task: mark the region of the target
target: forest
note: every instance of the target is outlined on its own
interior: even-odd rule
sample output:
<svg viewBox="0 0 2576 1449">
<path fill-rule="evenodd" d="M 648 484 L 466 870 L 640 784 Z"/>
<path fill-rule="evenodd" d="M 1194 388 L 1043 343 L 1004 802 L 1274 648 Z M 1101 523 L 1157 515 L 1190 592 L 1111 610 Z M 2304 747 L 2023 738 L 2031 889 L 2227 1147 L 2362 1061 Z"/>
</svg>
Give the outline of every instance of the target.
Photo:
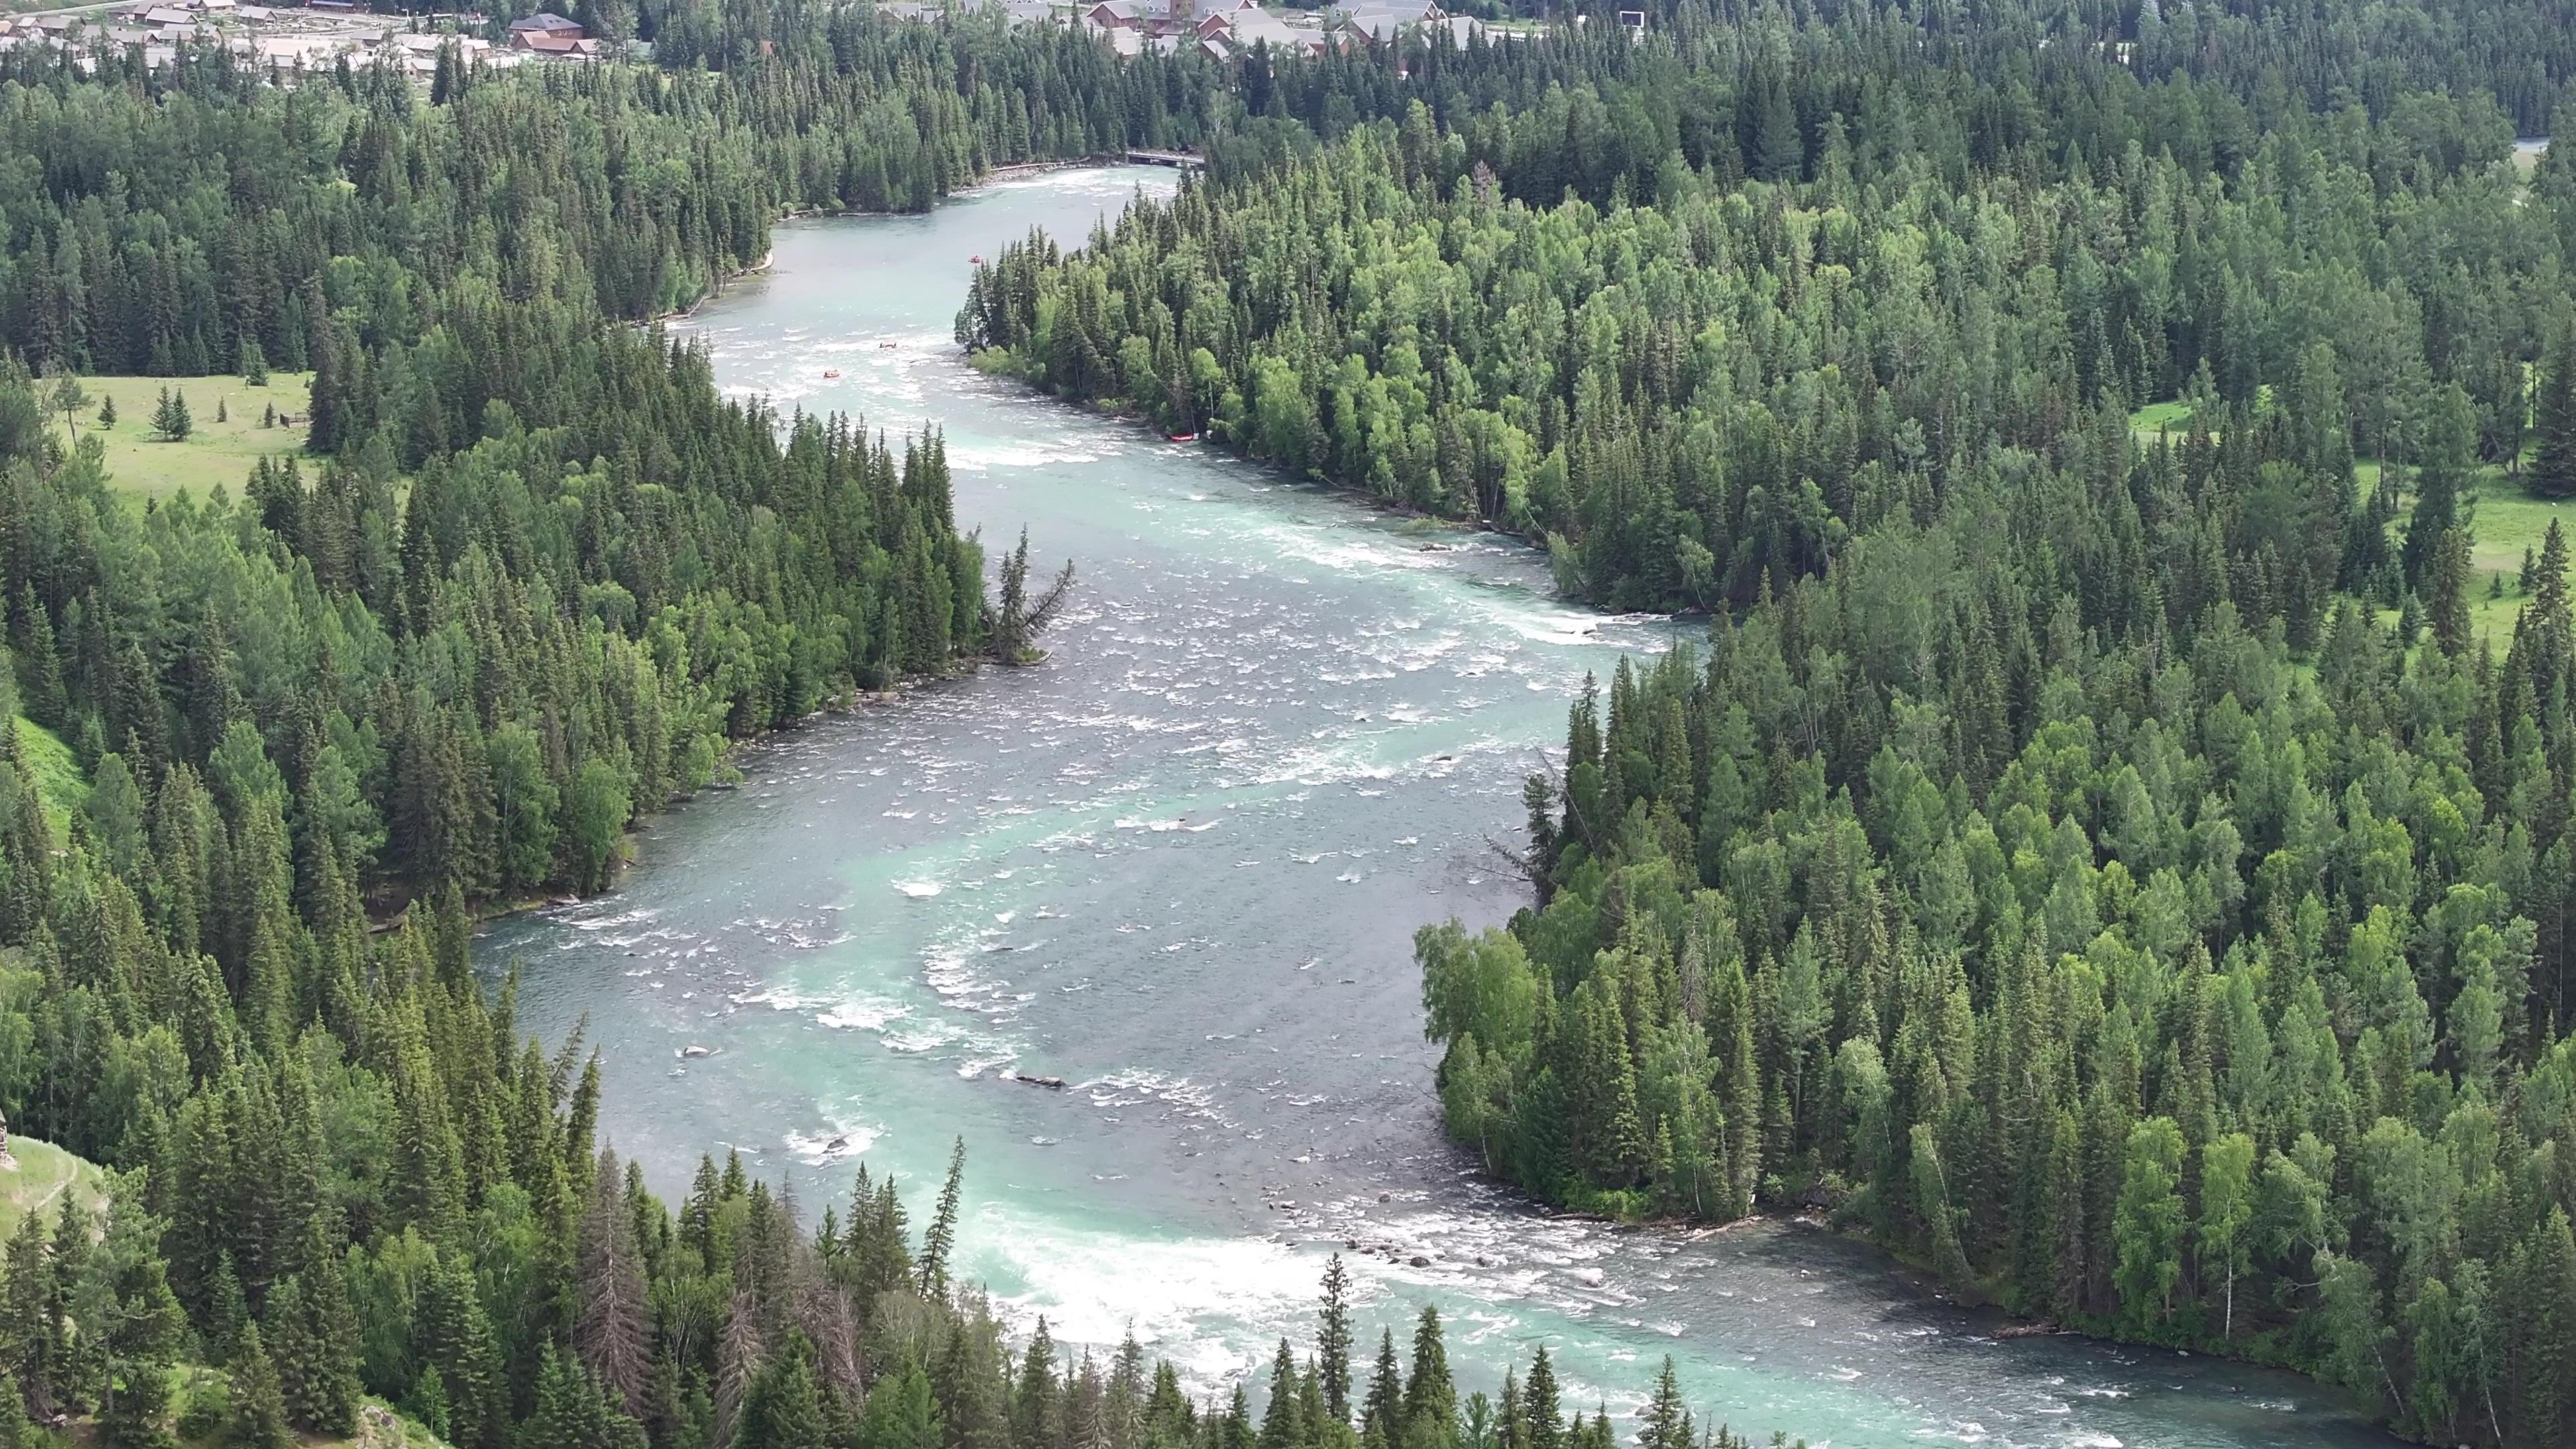
<svg viewBox="0 0 2576 1449">
<path fill-rule="evenodd" d="M 969 1356 L 942 1380 L 1033 1405 L 1054 1382 L 1044 1355 L 1005 1357 L 991 1320 L 941 1279 L 945 1237 L 926 1239 L 915 1277 L 891 1185 L 861 1191 L 845 1243 L 733 1168 L 670 1215 L 600 1144 L 597 1058 L 523 1038 L 468 956 L 476 910 L 606 883 L 630 821 L 714 780 L 731 744 L 898 681 L 1026 655 L 1062 589 L 1030 586 L 1027 542 L 998 558 L 998 604 L 981 544 L 953 524 L 944 442 L 720 397 L 703 354 L 635 327 L 759 260 L 784 189 L 722 75 L 613 71 L 502 77 L 450 70 L 424 93 L 376 72 L 281 88 L 210 53 L 167 75 L 77 71 L 22 49 L 1 78 L 0 285 L 0 586 L 10 664 L 0 688 L 0 1092 L 11 1129 L 105 1165 L 105 1197 L 24 1216 L 0 1272 L 0 1444 L 56 1442 L 50 1424 L 117 1446 L 290 1443 L 290 1433 L 348 1436 L 372 1393 L 459 1446 L 850 1444 L 876 1387 L 873 1444 L 942 1443 L 917 1390 L 934 1351 Z M 106 476 L 82 375 L 236 373 L 254 399 L 271 367 L 312 374 L 310 416 L 276 419 L 278 447 L 234 487 L 139 505 Z M 165 390 L 158 427 L 185 432 L 183 392 Z M 970 144 L 937 176 L 961 180 L 986 163 Z M 878 1335 L 878 1300 L 910 1284 Z"/>
<path fill-rule="evenodd" d="M 1386 127 L 1275 172 L 1276 206 L 1217 179 L 1038 275 L 1046 323 L 1119 316 L 1121 243 L 1148 230 L 1243 250 L 1210 270 L 1250 296 L 1221 334 L 1249 349 L 1248 451 L 1303 445 L 1385 471 L 1406 434 L 1368 410 L 1424 408 L 1422 487 L 1446 477 L 1439 408 L 1513 442 L 1532 482 L 1517 495 L 1469 465 L 1456 507 L 1547 535 L 1563 587 L 1614 605 L 1711 608 L 1706 634 L 1575 702 L 1563 755 L 1526 781 L 1528 906 L 1503 930 L 1426 927 L 1415 940 L 1446 1125 L 1484 1167 L 1547 1198 L 1629 1218 L 1815 1209 L 2013 1312 L 2103 1336 L 2279 1362 L 2339 1381 L 2406 1435 L 2443 1443 L 2563 1444 L 2576 1406 L 2576 1038 L 2570 958 L 2569 545 L 2555 519 L 2518 572 L 2471 569 L 2480 503 L 2576 489 L 2576 365 L 2561 282 L 2567 173 L 2553 155 L 2521 190 L 2482 100 L 2415 97 L 2277 128 L 2233 164 L 2200 174 L 2168 143 L 2052 180 L 2034 163 L 1960 183 L 1831 159 L 1805 180 L 1682 188 L 1650 208 L 1567 199 L 1544 211 L 1492 194 L 1455 135 Z M 1303 408 L 1297 361 L 1259 338 L 1364 338 Z M 1267 291 L 1280 257 L 1327 282 Z M 2180 402 L 2152 432 L 2131 414 L 2160 397 Z"/>
<path fill-rule="evenodd" d="M 2515 570 L 2473 566 L 2481 509 L 2576 496 L 2576 345 L 2566 297 L 2571 172 L 2555 151 L 2524 172 L 2508 151 L 2554 107 L 2565 58 L 2470 79 L 2439 45 L 2330 74 L 2172 44 L 2148 6 L 2119 41 L 2003 56 L 1975 35 L 1908 46 L 1838 25 L 1760 40 L 1679 19 L 1673 40 L 1431 53 L 1375 112 L 1279 80 L 1271 117 L 1219 143 L 1205 180 L 1066 249 L 1035 236 L 980 274 L 957 329 L 988 367 L 1415 511 L 1478 520 L 1548 547 L 1562 591 L 1611 608 L 1707 611 L 1706 641 L 1636 665 L 1574 704 L 1564 754 L 1527 779 L 1529 907 L 1498 931 L 1429 926 L 1414 941 L 1446 1125 L 1484 1168 L 1551 1200 L 1631 1219 L 1817 1210 L 2011 1312 L 2098 1335 L 2286 1364 L 2340 1382 L 2399 1432 L 2431 1442 L 2554 1446 L 2576 1432 L 2576 1002 L 2570 995 L 2569 547 L 2554 517 Z"/>
<path fill-rule="evenodd" d="M 1347 1281 L 1330 1270 L 1317 1344 L 1226 1402 L 1195 1403 L 1132 1343 L 1106 1361 L 1012 1334 L 950 1269 L 958 1168 L 916 1241 L 893 1183 L 867 1179 L 809 1223 L 790 1193 L 710 1158 L 673 1211 L 603 1143 L 597 1058 L 531 1040 L 470 959 L 476 911 L 606 883 L 630 822 L 717 779 L 727 748 L 839 699 L 1028 652 L 1059 594 L 955 526 L 944 440 L 723 398 L 705 357 L 649 327 L 762 261 L 782 213 L 922 209 L 1000 165 L 1157 145 L 1200 149 L 1207 177 L 1067 249 L 1036 237 L 978 273 L 958 326 L 987 366 L 1411 509 L 1479 520 L 1546 546 L 1567 594 L 1610 607 L 1706 610 L 1708 634 L 1573 704 L 1566 753 L 1527 782 L 1529 907 L 1504 931 L 1432 927 L 1416 941 L 1447 1126 L 1482 1166 L 1549 1198 L 1634 1218 L 1812 1207 L 2014 1310 L 2099 1334 L 2288 1363 L 2344 1383 L 2408 1435 L 2545 1446 L 2576 1429 L 2576 982 L 2570 982 L 2570 560 L 2554 526 L 2512 578 L 2471 565 L 2484 501 L 2576 494 L 2575 169 L 2511 152 L 2559 113 L 2576 39 L 2548 5 L 1902 9 L 1669 4 L 1633 45 L 1608 24 L 1450 50 L 1116 59 L 1092 37 L 971 16 L 894 25 L 863 6 L 601 0 L 575 11 L 598 34 L 649 42 L 656 64 L 273 79 L 220 53 L 0 56 L 0 703 L 0 1105 L 11 1127 L 106 1165 L 107 1198 L 26 1218 L 0 1257 L 0 1444 L 46 1443 L 53 1423 L 120 1447 L 348 1434 L 372 1395 L 459 1445 L 784 1449 L 1614 1449 L 1611 1419 L 1565 1406 L 1544 1353 L 1490 1397 L 1452 1385 L 1435 1315 L 1355 1383 Z M 238 487 L 142 507 L 106 476 L 80 377 L 260 378 L 310 373 L 312 404 Z M 1669 1368 L 1631 1430 L 1646 1449 L 1742 1449 L 1683 1409 Z"/>
<path fill-rule="evenodd" d="M 2284 120 L 2227 157 L 2185 143 L 2226 96 L 2156 95 L 2113 70 L 2088 113 L 1981 162 L 1832 119 L 1812 180 L 1742 180 L 1717 163 L 1667 168 L 1654 206 L 1628 204 L 1630 173 L 1555 185 L 1586 147 L 1584 105 L 1562 101 L 1444 131 L 1418 101 L 1401 122 L 1259 151 L 1167 203 L 1142 203 L 1076 253 L 1036 237 L 981 269 L 958 327 L 986 364 L 1343 485 L 1399 508 L 1480 520 L 1549 547 L 1563 591 L 1613 609 L 1743 608 L 1767 576 L 1812 574 L 1854 529 L 1896 507 L 1928 508 L 1964 474 L 2058 452 L 2098 414 L 2173 398 L 2204 419 L 2278 391 L 2290 410 L 2339 409 L 2343 452 L 2371 463 L 2451 472 L 2518 458 L 2531 433 L 2529 366 L 2563 297 L 2571 187 L 2564 162 L 2548 161 L 2528 183 L 2506 163 L 2513 129 L 2485 98 L 2410 94 L 2383 120 L 2354 107 Z M 2304 647 L 2331 583 L 2283 549 L 2265 587 L 2304 598 L 2289 626 Z M 2376 558 L 2360 586 L 2391 607 L 2419 580 Z M 1885 129 L 1932 133 L 1926 103 L 1886 106 Z M 1761 107 L 1739 92 L 1737 128 L 1763 134 Z M 1549 174 L 1534 203 L 1499 178 Z"/>
</svg>

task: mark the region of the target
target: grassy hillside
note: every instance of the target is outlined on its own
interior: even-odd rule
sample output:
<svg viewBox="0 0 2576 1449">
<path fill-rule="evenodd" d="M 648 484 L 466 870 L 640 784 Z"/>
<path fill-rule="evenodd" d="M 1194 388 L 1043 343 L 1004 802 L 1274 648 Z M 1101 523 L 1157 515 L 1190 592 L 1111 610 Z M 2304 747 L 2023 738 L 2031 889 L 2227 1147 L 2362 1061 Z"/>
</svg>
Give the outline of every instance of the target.
<svg viewBox="0 0 2576 1449">
<path fill-rule="evenodd" d="M 179 1442 L 191 1449 L 224 1449 L 239 1442 L 229 1434 L 230 1391 L 227 1375 L 220 1369 L 187 1363 L 173 1369 L 172 1409 L 179 1422 Z M 343 1439 L 297 1434 L 293 1441 L 303 1449 L 450 1449 L 446 1441 L 376 1398 L 361 1401 L 357 1433 Z"/>
<path fill-rule="evenodd" d="M 0 1241 L 15 1233 L 21 1221 L 30 1213 L 56 1213 L 65 1192 L 94 1210 L 104 1205 L 104 1179 L 100 1168 L 51 1144 L 13 1134 L 9 1142 L 10 1164 L 0 1165 Z"/>
<path fill-rule="evenodd" d="M 57 831 L 67 830 L 72 818 L 87 801 L 90 786 L 71 748 L 52 731 L 22 715 L 15 718 L 19 746 L 32 771 Z"/>
<path fill-rule="evenodd" d="M 302 449 L 303 429 L 261 426 L 266 409 L 300 417 L 308 412 L 309 376 L 275 371 L 265 387 L 249 387 L 236 375 L 178 378 L 119 376 L 87 377 L 80 381 L 92 401 L 72 419 L 79 436 L 102 435 L 107 440 L 106 465 L 116 487 L 139 498 L 164 499 L 183 488 L 200 499 L 218 483 L 238 497 L 256 459 Z M 194 429 L 184 441 L 164 441 L 152 428 L 152 416 L 164 388 L 183 394 L 193 415 Z M 103 429 L 96 422 L 101 400 L 113 398 L 118 419 Z M 51 417 L 56 435 L 69 438 L 62 413 Z M 218 422 L 219 403 L 227 417 Z"/>
</svg>

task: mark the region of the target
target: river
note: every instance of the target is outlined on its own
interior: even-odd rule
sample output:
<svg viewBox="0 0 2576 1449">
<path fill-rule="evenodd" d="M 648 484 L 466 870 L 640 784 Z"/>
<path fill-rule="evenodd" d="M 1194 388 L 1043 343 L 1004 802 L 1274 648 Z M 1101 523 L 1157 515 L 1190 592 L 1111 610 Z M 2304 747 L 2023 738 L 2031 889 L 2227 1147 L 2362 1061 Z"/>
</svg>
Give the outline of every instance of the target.
<svg viewBox="0 0 2576 1449">
<path fill-rule="evenodd" d="M 1439 1132 L 1408 937 L 1427 920 L 1501 921 L 1522 891 L 1491 842 L 1517 833 L 1519 777 L 1556 741 L 1583 675 L 1670 645 L 1671 624 L 1582 613 L 1549 597 L 1543 560 L 1508 540 L 1388 518 L 1247 465 L 1042 400 L 967 369 L 949 338 L 970 261 L 1041 225 L 1071 245 L 1138 188 L 1168 190 L 1173 173 L 1113 167 L 1014 179 L 913 218 L 851 218 L 781 226 L 772 269 L 676 325 L 707 345 L 728 391 L 946 433 L 961 522 L 1080 565 L 1081 589 L 1041 668 L 989 671 L 804 728 L 743 755 L 743 781 L 648 823 L 635 865 L 607 897 L 498 922 L 477 941 L 484 970 L 524 967 L 521 1024 L 554 1040 L 583 1020 L 607 1073 L 603 1132 L 675 1199 L 703 1151 L 740 1150 L 754 1170 L 793 1179 L 809 1217 L 847 1189 L 860 1159 L 903 1180 L 919 1223 L 955 1136 L 970 1157 L 957 1264 L 1022 1325 L 1043 1312 L 1060 1338 L 1105 1345 L 1131 1329 L 1203 1392 L 1261 1364 L 1282 1333 L 1308 1344 L 1324 1252 L 1355 1240 L 1366 1337 L 1437 1304 L 1462 1386 L 1488 1388 L 1545 1342 L 1575 1404 L 1630 1405 L 1669 1353 L 1702 1417 L 1846 1448 L 1948 1442 L 2075 1449 L 2389 1445 L 2315 1383 L 2198 1358 L 2063 1339 L 1996 1341 L 1993 1322 L 1921 1290 L 1874 1252 L 1815 1230 L 1766 1223 L 1697 1237 L 1550 1218 L 1475 1178 Z"/>
</svg>

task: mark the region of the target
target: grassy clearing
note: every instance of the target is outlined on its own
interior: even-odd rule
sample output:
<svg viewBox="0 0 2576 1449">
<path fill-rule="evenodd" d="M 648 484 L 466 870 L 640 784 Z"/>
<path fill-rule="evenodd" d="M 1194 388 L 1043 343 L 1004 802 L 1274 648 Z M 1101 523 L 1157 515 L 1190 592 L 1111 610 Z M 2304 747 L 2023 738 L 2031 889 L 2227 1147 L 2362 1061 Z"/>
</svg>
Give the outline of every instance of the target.
<svg viewBox="0 0 2576 1449">
<path fill-rule="evenodd" d="M 2500 654 L 2510 643 L 2514 624 L 2525 598 L 2518 587 L 2525 548 L 2537 551 L 2552 518 L 2562 516 L 2558 503 L 2534 496 L 2495 469 L 2492 478 L 2482 476 L 2474 516 L 2472 562 L 2471 618 L 2473 630 L 2489 639 Z M 2495 597 L 2491 580 L 2500 575 L 2503 581 L 2503 595 Z M 2565 517 L 2561 528 L 2576 527 L 2576 513 Z"/>
<path fill-rule="evenodd" d="M 74 418 L 79 436 L 102 435 L 106 441 L 106 468 L 116 489 L 139 499 L 163 500 L 184 489 L 201 500 L 218 483 L 238 498 L 257 459 L 301 450 L 303 430 L 261 426 L 266 408 L 300 417 L 308 413 L 310 398 L 310 376 L 273 371 L 266 387 L 249 387 L 236 375 L 177 378 L 106 376 L 81 379 L 92 402 Z M 186 440 L 165 441 L 152 429 L 152 414 L 165 387 L 185 396 L 195 424 Z M 96 420 L 101 400 L 113 398 L 118 419 L 103 429 Z M 51 419 L 57 436 L 69 438 L 59 411 Z M 218 422 L 219 403 L 227 417 Z"/>
<path fill-rule="evenodd" d="M 87 802 L 90 786 L 70 747 L 51 730 L 21 715 L 15 719 L 20 750 L 35 778 L 41 796 L 58 833 L 67 830 L 71 819 Z"/>
<path fill-rule="evenodd" d="M 2167 400 L 2148 404 L 2131 412 L 2129 422 L 2133 434 L 2143 441 L 2151 442 L 2167 431 L 2179 436 L 2187 430 L 2192 411 L 2188 404 L 2179 400 Z"/>
<path fill-rule="evenodd" d="M 105 1180 L 100 1168 L 49 1143 L 13 1134 L 9 1141 L 10 1166 L 0 1166 L 0 1240 L 15 1234 L 20 1223 L 31 1213 L 57 1213 L 65 1193 L 93 1210 L 105 1205 Z"/>
<path fill-rule="evenodd" d="M 2470 617 L 2473 636 L 2486 639 L 2500 655 L 2510 646 L 2513 630 L 2526 598 L 2518 587 L 2525 548 L 2536 553 L 2552 518 L 2560 518 L 2563 529 L 2576 530 L 2576 507 L 2562 512 L 2559 503 L 2529 493 L 2519 478 L 2507 477 L 2501 464 L 2480 466 L 2469 491 L 2473 500 Z M 2365 495 L 2377 489 L 2381 467 L 2376 461 L 2363 460 L 2355 464 L 2357 488 Z M 2401 492 L 2398 518 L 2392 526 L 2392 543 L 2402 540 L 2404 523 L 2416 500 L 2411 492 Z M 2379 609 L 2376 616 L 2385 624 L 2396 619 L 2395 610 Z M 2494 587 L 2499 576 L 2503 582 L 2500 595 Z"/>
</svg>

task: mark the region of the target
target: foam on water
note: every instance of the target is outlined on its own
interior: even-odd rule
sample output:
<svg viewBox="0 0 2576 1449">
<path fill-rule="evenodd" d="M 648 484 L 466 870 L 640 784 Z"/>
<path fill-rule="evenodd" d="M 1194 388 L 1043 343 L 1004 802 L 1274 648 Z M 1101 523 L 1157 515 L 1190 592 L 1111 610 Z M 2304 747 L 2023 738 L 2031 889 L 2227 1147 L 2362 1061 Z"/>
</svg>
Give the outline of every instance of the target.
<svg viewBox="0 0 2576 1449">
<path fill-rule="evenodd" d="M 779 228 L 776 269 L 674 325 L 709 346 L 728 393 L 860 413 L 892 436 L 934 422 L 946 431 L 959 516 L 994 549 L 1026 525 L 1044 567 L 1071 555 L 1082 580 L 1037 669 L 992 670 L 921 688 L 744 752 L 744 785 L 659 818 L 617 895 L 496 925 L 477 952 L 493 975 L 526 959 L 520 1022 L 554 1040 L 586 1018 L 609 1080 L 603 1129 L 673 1196 L 706 1150 L 738 1145 L 755 1171 L 792 1176 L 811 1216 L 848 1185 L 860 1153 L 923 1204 L 961 1135 L 970 1159 L 959 1264 L 1025 1326 L 1040 1312 L 1069 1344 L 1113 1345 L 1130 1323 L 1204 1392 L 1261 1365 L 1282 1333 L 1308 1343 L 1323 1252 L 1341 1249 L 1360 1280 L 1364 1338 L 1438 1304 L 1462 1388 L 1486 1387 L 1547 1344 L 1571 1406 L 1629 1413 L 1668 1353 L 1703 1419 L 1860 1449 L 1949 1441 L 2117 1449 L 2351 1449 L 2380 1443 L 2332 1414 L 2275 1409 L 2308 1398 L 2294 1382 L 2199 1360 L 2157 1362 L 2187 1389 L 2114 1398 L 2136 1370 L 2075 1340 L 1977 1340 L 1996 1326 L 1914 1292 L 1865 1251 L 1793 1226 L 1686 1236 L 1535 1214 L 1440 1135 L 1408 940 L 1428 920 L 1502 921 L 1524 898 L 1490 848 L 1521 829 L 1520 775 L 1562 739 L 1567 699 L 1583 678 L 1671 644 L 1670 620 L 1590 615 L 1549 597 L 1545 559 L 1505 538 L 1398 522 L 1207 448 L 1171 448 L 1143 429 L 1052 405 L 965 367 L 945 340 L 970 253 L 993 254 L 1035 225 L 1077 241 L 1097 211 L 1171 172 L 1016 177 L 925 218 L 840 220 Z"/>
</svg>

